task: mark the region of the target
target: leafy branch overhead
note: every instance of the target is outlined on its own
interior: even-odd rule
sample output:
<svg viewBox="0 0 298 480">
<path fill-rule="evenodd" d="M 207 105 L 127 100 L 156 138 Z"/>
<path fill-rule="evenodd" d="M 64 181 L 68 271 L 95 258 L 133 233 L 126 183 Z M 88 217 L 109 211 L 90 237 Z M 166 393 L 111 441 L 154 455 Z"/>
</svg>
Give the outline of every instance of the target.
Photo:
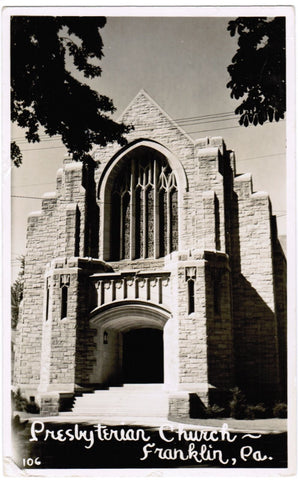
<svg viewBox="0 0 298 480">
<path fill-rule="evenodd" d="M 108 116 L 115 111 L 113 101 L 106 96 L 99 94 L 73 76 L 70 70 L 82 72 L 85 78 L 93 78 L 101 76 L 99 62 L 103 56 L 103 45 L 99 30 L 107 23 L 104 17 L 58 17 L 14 16 L 11 22 L 11 111 L 12 121 L 26 129 L 26 137 L 29 142 L 40 142 L 39 131 L 41 125 L 48 136 L 61 135 L 62 141 L 75 160 L 88 162 L 92 159 L 88 153 L 94 144 L 104 146 L 109 142 L 117 141 L 121 146 L 127 142 L 123 136 L 132 128 L 114 121 Z M 12 147 L 12 159 L 17 167 L 21 164 L 21 153 L 14 141 Z"/>
<path fill-rule="evenodd" d="M 285 45 L 285 17 L 278 17 L 269 19 L 265 17 L 241 17 L 229 22 L 228 28 L 231 36 L 239 35 L 238 42 L 239 47 L 228 68 L 231 79 L 226 86 L 231 89 L 231 97 L 237 99 L 243 99 L 242 103 L 236 108 L 235 113 L 240 115 L 240 124 L 244 126 L 262 124 L 267 121 L 278 121 L 283 118 L 286 110 L 286 68 Z"/>
</svg>

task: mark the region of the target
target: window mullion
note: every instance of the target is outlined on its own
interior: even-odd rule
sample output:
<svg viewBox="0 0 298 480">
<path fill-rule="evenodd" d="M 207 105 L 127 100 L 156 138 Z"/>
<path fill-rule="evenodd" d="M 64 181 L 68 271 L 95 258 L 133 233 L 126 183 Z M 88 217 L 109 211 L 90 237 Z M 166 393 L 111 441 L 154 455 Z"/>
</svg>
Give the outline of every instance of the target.
<svg viewBox="0 0 298 480">
<path fill-rule="evenodd" d="M 135 162 L 131 160 L 131 168 L 130 189 L 131 193 L 130 200 L 130 259 L 134 259 L 135 257 L 135 223 L 136 219 L 135 204 L 135 184 L 136 186 L 135 177 Z"/>
<path fill-rule="evenodd" d="M 170 192 L 168 188 L 167 189 L 166 193 L 167 203 L 167 244 L 165 250 L 165 254 L 169 254 L 171 251 L 171 213 L 170 196 Z"/>
<path fill-rule="evenodd" d="M 124 226 L 124 221 L 123 214 L 124 216 L 123 207 L 123 200 L 124 196 L 125 195 L 121 194 L 120 199 L 120 260 L 124 258 L 124 240 L 123 236 Z"/>
<path fill-rule="evenodd" d="M 147 196 L 146 187 L 144 187 L 142 192 L 143 196 L 143 258 L 146 258 L 147 254 Z"/>
<path fill-rule="evenodd" d="M 159 247 L 159 202 L 158 181 L 157 161 L 154 157 L 154 162 L 153 183 L 154 207 L 154 258 L 158 258 L 160 256 Z"/>
</svg>

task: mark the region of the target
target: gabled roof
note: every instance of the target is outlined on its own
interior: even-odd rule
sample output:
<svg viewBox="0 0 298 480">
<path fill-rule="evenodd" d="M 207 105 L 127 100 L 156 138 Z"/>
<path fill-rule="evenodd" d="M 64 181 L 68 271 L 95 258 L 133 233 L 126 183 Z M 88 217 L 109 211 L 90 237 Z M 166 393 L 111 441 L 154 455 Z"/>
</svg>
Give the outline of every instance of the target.
<svg viewBox="0 0 298 480">
<path fill-rule="evenodd" d="M 118 121 L 124 121 L 125 117 L 129 117 L 129 114 L 134 111 L 136 106 L 142 104 L 143 110 L 142 114 L 142 118 L 148 116 L 148 125 L 152 117 L 152 107 L 158 111 L 161 116 L 168 122 L 170 126 L 177 128 L 182 135 L 184 135 L 193 145 L 194 141 L 172 118 L 171 118 L 145 90 L 141 89 L 131 102 L 129 104 L 121 115 Z"/>
</svg>

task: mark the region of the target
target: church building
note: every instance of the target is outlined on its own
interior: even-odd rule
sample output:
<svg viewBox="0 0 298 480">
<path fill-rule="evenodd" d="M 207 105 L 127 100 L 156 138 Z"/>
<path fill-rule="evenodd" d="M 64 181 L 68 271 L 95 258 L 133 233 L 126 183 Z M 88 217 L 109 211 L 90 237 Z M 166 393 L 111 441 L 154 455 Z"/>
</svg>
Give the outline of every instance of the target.
<svg viewBox="0 0 298 480">
<path fill-rule="evenodd" d="M 121 147 L 116 143 L 94 150 L 94 166 L 85 166 L 68 156 L 57 173 L 55 192 L 44 194 L 40 211 L 30 213 L 28 222 L 22 314 L 18 325 L 13 383 L 24 395 L 38 402 L 42 415 L 57 415 L 66 395 L 83 402 L 87 390 L 90 399 L 103 392 L 109 404 L 109 392 L 137 391 L 152 392 L 149 404 L 154 405 L 154 392 L 160 392 L 164 399 L 162 415 L 176 418 L 188 416 L 196 401 L 206 406 L 218 403 L 235 385 L 259 402 L 269 398 L 279 400 L 286 396 L 286 272 L 285 259 L 277 236 L 276 219 L 272 214 L 270 200 L 267 192 L 253 192 L 251 174 L 237 174 L 234 152 L 227 149 L 222 137 L 191 139 L 142 89 L 125 111 L 120 120 L 135 127 L 127 136 L 128 145 Z M 133 406 L 146 413 L 147 403 L 142 400 Z M 121 402 L 130 404 L 129 396 Z"/>
</svg>

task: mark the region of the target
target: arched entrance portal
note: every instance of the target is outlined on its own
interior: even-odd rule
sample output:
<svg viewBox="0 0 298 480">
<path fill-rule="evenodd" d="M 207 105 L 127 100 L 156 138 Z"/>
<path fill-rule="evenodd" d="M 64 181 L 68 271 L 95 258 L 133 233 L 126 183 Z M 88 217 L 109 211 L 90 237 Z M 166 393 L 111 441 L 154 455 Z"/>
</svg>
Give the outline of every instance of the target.
<svg viewBox="0 0 298 480">
<path fill-rule="evenodd" d="M 96 309 L 93 313 L 90 323 L 97 329 L 96 342 L 96 359 L 93 370 L 90 376 L 90 383 L 102 384 L 110 386 L 126 383 L 164 383 L 169 369 L 170 347 L 172 342 L 168 340 L 172 330 L 171 313 L 159 306 L 138 300 L 117 302 Z"/>
<path fill-rule="evenodd" d="M 164 367 L 163 366 L 163 334 L 162 330 L 156 329 L 143 328 L 141 329 L 132 330 L 123 334 L 123 361 L 122 365 L 123 383 L 163 383 L 164 374 L 163 371 Z"/>
</svg>

